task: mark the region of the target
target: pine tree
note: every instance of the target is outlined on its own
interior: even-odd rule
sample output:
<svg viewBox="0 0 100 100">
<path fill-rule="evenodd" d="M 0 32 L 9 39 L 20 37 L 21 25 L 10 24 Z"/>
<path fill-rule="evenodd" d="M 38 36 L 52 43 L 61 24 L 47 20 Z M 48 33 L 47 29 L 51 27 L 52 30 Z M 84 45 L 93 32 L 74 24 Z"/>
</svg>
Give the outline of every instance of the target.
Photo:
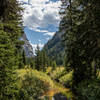
<svg viewBox="0 0 100 100">
<path fill-rule="evenodd" d="M 35 69 L 35 58 L 33 57 L 31 58 L 30 59 L 30 67 L 33 69 Z"/>
<path fill-rule="evenodd" d="M 22 42 L 19 40 L 23 33 L 22 26 L 22 18 L 21 20 L 22 16 L 21 15 L 22 9 L 19 4 L 18 1 L 14 0 L 1 0 L 1 4 L 2 3 L 0 7 L 1 8 L 3 8 L 1 9 L 0 10 L 2 13 L 1 17 L 0 15 L 0 20 L 3 24 L 4 28 L 2 29 L 8 34 L 12 41 L 14 46 L 16 47 L 15 51 L 15 55 L 17 59 L 19 59 L 18 63 L 20 64 L 21 63 L 20 60 L 20 55 L 21 49 L 23 42 Z M 3 9 L 3 13 L 1 10 Z"/>
<path fill-rule="evenodd" d="M 40 49 L 38 45 L 37 46 L 35 60 L 35 65 L 37 70 L 40 70 L 45 72 L 47 67 L 50 66 L 50 61 L 46 54 L 47 53 L 43 50 L 40 51 Z"/>
<path fill-rule="evenodd" d="M 23 60 L 24 67 L 26 64 L 26 58 L 24 49 L 22 54 Z"/>
<path fill-rule="evenodd" d="M 3 31 L 3 27 L 4 26 L 0 25 L 0 100 L 6 100 L 10 99 L 10 96 L 12 96 L 10 92 L 12 91 L 11 86 L 13 86 L 13 70 L 16 68 L 17 64 L 17 60 L 15 56 L 15 51 L 14 53 L 15 49 L 15 46 L 14 48 L 13 43 L 11 46 L 12 41 L 11 43 L 11 40 L 7 34 L 7 33 Z M 13 92 L 12 93 L 13 95 Z"/>
<path fill-rule="evenodd" d="M 53 61 L 52 64 L 52 69 L 55 70 L 57 66 L 55 61 Z"/>
<path fill-rule="evenodd" d="M 12 76 L 14 76 L 13 71 L 17 68 L 18 68 L 21 62 L 20 60 L 20 56 L 21 44 L 22 44 L 19 39 L 23 33 L 22 29 L 21 18 L 21 14 L 20 14 L 22 9 L 19 6 L 18 2 L 15 0 L 0 0 L 0 100 L 12 100 L 16 99 L 14 98 L 17 91 L 15 91 L 13 86 L 15 81 L 15 78 Z"/>
<path fill-rule="evenodd" d="M 46 69 L 48 66 L 48 58 L 45 51 L 43 49 L 42 53 L 43 57 L 42 56 L 43 62 L 43 71 L 46 71 Z"/>
<path fill-rule="evenodd" d="M 40 48 L 38 44 L 36 50 L 35 54 L 36 52 L 35 63 L 36 69 L 39 70 L 41 69 L 41 59 Z"/>
<path fill-rule="evenodd" d="M 99 6 L 100 4 L 99 0 L 95 1 L 96 0 L 73 0 L 75 1 L 69 0 L 69 2 L 66 0 L 62 0 L 62 6 L 66 6 L 64 5 L 67 4 L 69 5 L 61 8 L 64 8 L 64 12 L 60 15 L 62 16 L 62 15 L 64 16 L 61 25 L 62 25 L 61 28 L 65 30 L 64 39 L 66 48 L 65 52 L 66 56 L 66 68 L 68 69 L 72 69 L 74 70 L 73 79 L 73 84 L 74 86 L 78 84 L 79 83 L 84 80 L 94 78 L 92 77 L 96 76 L 98 68 L 98 64 L 100 64 L 100 45 L 99 47 L 100 41 L 100 36 L 99 32 L 100 32 L 99 26 L 100 22 L 99 24 L 98 22 L 100 18 L 99 12 L 100 10 Z M 94 61 L 95 62 L 94 66 L 93 66 L 90 64 Z"/>
</svg>

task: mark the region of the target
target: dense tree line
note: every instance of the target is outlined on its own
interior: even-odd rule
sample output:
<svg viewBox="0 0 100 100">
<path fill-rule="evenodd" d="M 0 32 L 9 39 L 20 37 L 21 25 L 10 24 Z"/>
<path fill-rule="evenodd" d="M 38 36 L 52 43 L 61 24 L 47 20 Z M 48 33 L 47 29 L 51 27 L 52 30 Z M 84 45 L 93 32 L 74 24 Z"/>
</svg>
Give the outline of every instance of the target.
<svg viewBox="0 0 100 100">
<path fill-rule="evenodd" d="M 34 57 L 27 57 L 24 50 L 23 49 L 22 56 L 22 60 L 21 60 L 23 65 L 25 65 L 19 68 L 24 68 L 25 66 L 28 67 L 28 66 L 33 69 L 37 69 L 36 70 L 45 72 L 48 67 L 52 67 L 52 69 L 55 69 L 57 66 L 56 62 L 50 59 L 47 55 L 45 51 L 46 50 L 40 50 L 40 48 L 38 44 L 37 47 L 36 46 Z"/>
<path fill-rule="evenodd" d="M 48 66 L 49 68 L 50 66 L 54 68 L 54 70 L 56 66 L 56 62 L 51 60 L 46 54 L 45 50 L 40 50 L 40 48 L 38 44 L 37 47 L 35 51 L 34 62 L 34 68 L 38 70 L 43 71 L 45 72 Z"/>
</svg>

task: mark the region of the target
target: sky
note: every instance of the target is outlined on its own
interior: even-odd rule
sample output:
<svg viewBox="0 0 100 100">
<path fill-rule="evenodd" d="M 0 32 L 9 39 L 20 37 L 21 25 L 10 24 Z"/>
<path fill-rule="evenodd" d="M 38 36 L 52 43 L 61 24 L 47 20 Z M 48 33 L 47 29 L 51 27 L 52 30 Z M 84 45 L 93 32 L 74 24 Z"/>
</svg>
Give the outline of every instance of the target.
<svg viewBox="0 0 100 100">
<path fill-rule="evenodd" d="M 58 29 L 60 20 L 59 12 L 59 8 L 61 4 L 61 1 L 59 0 L 17 0 L 22 3 L 22 7 L 24 8 L 23 14 L 22 12 L 23 18 L 24 32 L 25 32 L 27 37 L 31 44 L 32 44 L 34 50 L 36 47 L 38 43 L 41 49 L 47 41 L 52 38 L 52 37 Z"/>
</svg>

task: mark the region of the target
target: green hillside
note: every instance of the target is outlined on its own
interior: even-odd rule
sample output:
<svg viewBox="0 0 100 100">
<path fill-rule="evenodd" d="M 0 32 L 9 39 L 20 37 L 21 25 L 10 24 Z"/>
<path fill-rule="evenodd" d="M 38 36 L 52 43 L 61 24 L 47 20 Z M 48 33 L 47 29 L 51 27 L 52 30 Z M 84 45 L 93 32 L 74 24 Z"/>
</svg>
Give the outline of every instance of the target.
<svg viewBox="0 0 100 100">
<path fill-rule="evenodd" d="M 64 45 L 62 41 L 62 38 L 63 32 L 56 32 L 52 39 L 48 41 L 47 45 L 46 43 L 43 49 L 44 50 L 45 50 L 49 58 L 52 58 L 50 59 L 55 60 L 58 65 L 62 65 L 64 61 Z"/>
</svg>

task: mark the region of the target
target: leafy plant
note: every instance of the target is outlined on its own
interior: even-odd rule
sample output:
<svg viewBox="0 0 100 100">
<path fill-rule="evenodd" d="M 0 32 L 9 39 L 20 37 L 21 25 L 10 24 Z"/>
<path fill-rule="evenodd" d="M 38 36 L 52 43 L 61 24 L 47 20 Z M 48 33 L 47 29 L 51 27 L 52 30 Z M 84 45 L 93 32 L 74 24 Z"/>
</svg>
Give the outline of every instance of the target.
<svg viewBox="0 0 100 100">
<path fill-rule="evenodd" d="M 59 81 L 59 78 L 65 75 L 66 73 L 66 71 L 64 67 L 58 67 L 51 73 L 50 77 L 51 75 L 51 78 L 57 81 Z"/>
<path fill-rule="evenodd" d="M 83 82 L 79 84 L 76 90 L 77 90 L 77 95 L 78 93 L 77 100 L 100 100 L 100 80 L 88 81 L 90 80 Z"/>
<path fill-rule="evenodd" d="M 48 83 L 47 85 L 45 81 L 44 83 L 44 81 L 39 79 L 39 78 L 35 76 L 36 75 L 31 72 L 27 72 L 29 73 L 25 74 L 23 79 L 21 83 L 21 87 L 19 91 L 19 99 L 22 100 L 38 100 L 40 96 L 42 96 L 44 92 L 46 92 L 48 89 Z"/>
<path fill-rule="evenodd" d="M 71 87 L 72 83 L 72 79 L 73 71 L 70 71 L 70 72 L 66 74 L 59 79 L 60 83 L 67 87 Z"/>
</svg>

